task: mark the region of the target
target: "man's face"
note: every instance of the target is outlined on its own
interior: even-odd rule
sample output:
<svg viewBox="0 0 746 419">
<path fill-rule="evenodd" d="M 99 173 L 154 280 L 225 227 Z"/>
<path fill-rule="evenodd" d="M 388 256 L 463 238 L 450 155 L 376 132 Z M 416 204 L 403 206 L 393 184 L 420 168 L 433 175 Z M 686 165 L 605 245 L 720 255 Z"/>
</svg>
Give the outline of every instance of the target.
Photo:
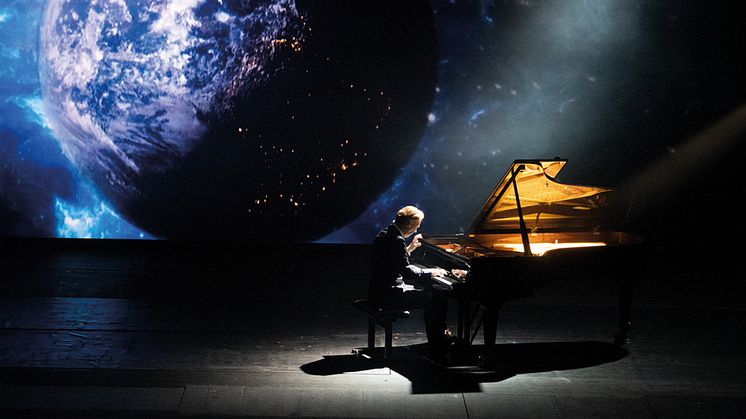
<svg viewBox="0 0 746 419">
<path fill-rule="evenodd" d="M 421 224 L 421 220 L 417 219 L 413 219 L 407 226 L 406 231 L 402 231 L 403 237 L 407 238 L 408 237 L 415 233 L 419 228 Z"/>
</svg>

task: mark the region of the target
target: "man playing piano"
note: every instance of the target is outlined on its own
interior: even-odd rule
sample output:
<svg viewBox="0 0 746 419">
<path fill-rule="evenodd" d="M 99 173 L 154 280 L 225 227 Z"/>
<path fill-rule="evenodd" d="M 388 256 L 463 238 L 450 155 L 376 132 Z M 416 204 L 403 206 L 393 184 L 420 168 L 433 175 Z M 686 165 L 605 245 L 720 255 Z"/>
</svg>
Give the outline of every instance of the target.
<svg viewBox="0 0 746 419">
<path fill-rule="evenodd" d="M 372 265 L 372 275 L 369 287 L 369 299 L 376 307 L 389 308 L 423 309 L 430 356 L 437 361 L 442 361 L 446 354 L 447 348 L 446 323 L 449 286 L 434 280 L 444 277 L 448 272 L 439 268 L 420 268 L 410 263 L 409 258 L 410 253 L 420 246 L 421 234 L 416 234 L 407 246 L 405 240 L 417 231 L 424 217 L 424 212 L 413 206 L 406 206 L 398 211 L 395 220 L 384 230 L 378 233 L 373 242 Z"/>
</svg>

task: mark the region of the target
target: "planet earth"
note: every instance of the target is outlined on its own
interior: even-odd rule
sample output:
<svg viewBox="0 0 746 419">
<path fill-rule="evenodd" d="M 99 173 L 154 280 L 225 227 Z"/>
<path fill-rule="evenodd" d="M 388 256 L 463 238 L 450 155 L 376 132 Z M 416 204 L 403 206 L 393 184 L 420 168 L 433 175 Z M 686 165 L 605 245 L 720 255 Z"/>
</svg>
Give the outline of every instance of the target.
<svg viewBox="0 0 746 419">
<path fill-rule="evenodd" d="M 274 241 L 303 241 L 317 239 L 359 216 L 394 180 L 418 144 L 424 130 L 435 90 L 437 56 L 432 11 L 428 1 L 372 1 L 368 2 L 280 0 L 232 1 L 210 0 L 48 0 L 40 31 L 39 69 L 46 119 L 67 158 L 127 220 L 156 237 L 179 239 L 254 239 Z"/>
</svg>

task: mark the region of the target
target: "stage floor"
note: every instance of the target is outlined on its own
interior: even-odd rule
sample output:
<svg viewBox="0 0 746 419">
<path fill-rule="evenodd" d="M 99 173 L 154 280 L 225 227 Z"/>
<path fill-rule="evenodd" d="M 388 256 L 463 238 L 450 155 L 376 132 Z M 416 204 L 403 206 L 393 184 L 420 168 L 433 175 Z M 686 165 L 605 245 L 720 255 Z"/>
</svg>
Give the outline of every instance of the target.
<svg viewBox="0 0 746 419">
<path fill-rule="evenodd" d="M 145 417 L 294 416 L 319 417 L 645 417 L 739 417 L 746 407 L 746 335 L 743 331 L 745 305 L 734 283 L 705 277 L 704 264 L 667 256 L 655 249 L 639 284 L 633 310 L 632 341 L 621 349 L 611 344 L 617 321 L 613 283 L 606 278 L 588 278 L 550 284 L 533 298 L 514 301 L 502 309 L 498 332 L 499 360 L 493 368 L 478 368 L 472 361 L 481 348 L 481 334 L 470 348 L 461 349 L 456 365 L 443 369 L 425 358 L 421 312 L 395 324 L 393 360 L 388 366 L 378 357 L 357 357 L 351 351 L 366 344 L 366 318 L 352 306 L 352 300 L 366 296 L 368 247 L 364 246 L 190 246 L 147 245 L 100 248 L 89 246 L 41 246 L 25 244 L 4 253 L 0 260 L 0 417 Z M 727 267 L 716 272 L 727 276 Z"/>
</svg>

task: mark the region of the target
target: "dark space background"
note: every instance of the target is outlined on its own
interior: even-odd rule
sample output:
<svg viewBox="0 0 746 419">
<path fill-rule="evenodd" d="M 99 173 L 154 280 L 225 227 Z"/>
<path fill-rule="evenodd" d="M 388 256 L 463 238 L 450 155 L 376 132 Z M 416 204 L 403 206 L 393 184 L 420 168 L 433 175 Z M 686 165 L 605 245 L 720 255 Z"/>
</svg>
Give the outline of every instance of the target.
<svg viewBox="0 0 746 419">
<path fill-rule="evenodd" d="M 396 207 L 408 201 L 419 203 L 428 214 L 423 229 L 427 232 L 459 232 L 467 228 L 491 190 L 514 158 L 549 158 L 557 156 L 570 160 L 558 180 L 568 183 L 604 185 L 641 190 L 638 174 L 656 166 L 654 174 L 667 182 L 653 191 L 638 192 L 626 227 L 662 241 L 709 241 L 709 236 L 730 237 L 740 228 L 741 198 L 740 161 L 743 149 L 743 116 L 739 131 L 729 134 L 727 142 L 702 138 L 702 154 L 693 162 L 682 163 L 681 151 L 693 138 L 744 103 L 744 66 L 736 57 L 743 52 L 742 15 L 734 2 L 709 3 L 664 1 L 572 2 L 503 1 L 470 3 L 443 1 L 434 4 L 441 60 L 437 94 L 433 108 L 434 118 L 415 157 L 403 172 L 397 185 L 346 231 L 352 234 L 385 224 Z M 649 185 L 654 179 L 643 179 L 642 184 Z"/>
<path fill-rule="evenodd" d="M 564 157 L 569 160 L 559 182 L 618 187 L 632 192 L 636 199 L 624 228 L 661 242 L 693 243 L 723 250 L 723 241 L 733 241 L 742 234 L 742 199 L 743 113 L 733 115 L 745 101 L 742 14 L 736 1 L 632 1 L 432 0 L 437 55 L 434 91 L 427 115 L 411 115 L 424 128 L 414 141 L 413 151 L 399 152 L 400 168 L 390 167 L 380 177 L 392 179 L 378 194 L 343 195 L 339 199 L 356 199 L 355 214 L 346 214 L 349 220 L 301 239 L 329 243 L 368 243 L 377 230 L 385 226 L 399 207 L 415 203 L 427 213 L 422 233 L 463 233 L 512 159 Z M 46 125 L 38 75 L 38 33 L 44 1 L 10 1 L 0 6 L 0 237 L 56 237 L 157 238 L 122 217 L 89 180 L 63 156 L 57 139 Z M 385 138 L 377 152 L 397 153 L 396 138 Z M 294 236 L 266 237 L 261 240 L 299 240 Z M 727 128 L 708 131 L 726 118 Z M 313 210 L 323 214 L 330 203 Z"/>
</svg>

